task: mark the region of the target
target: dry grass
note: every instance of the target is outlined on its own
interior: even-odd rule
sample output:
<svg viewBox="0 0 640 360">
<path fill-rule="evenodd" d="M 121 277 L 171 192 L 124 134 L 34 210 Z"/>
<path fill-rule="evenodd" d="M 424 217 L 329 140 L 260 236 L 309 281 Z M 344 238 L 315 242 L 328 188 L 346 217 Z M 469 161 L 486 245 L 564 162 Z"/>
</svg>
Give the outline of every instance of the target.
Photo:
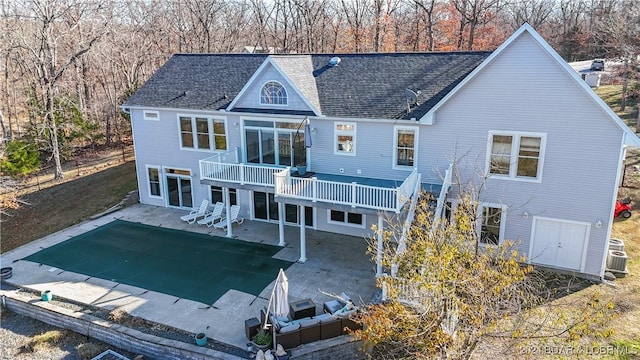
<svg viewBox="0 0 640 360">
<path fill-rule="evenodd" d="M 625 250 L 628 256 L 628 269 L 630 273 L 626 277 L 615 280 L 615 287 L 607 288 L 605 293 L 612 298 L 616 309 L 617 317 L 611 320 L 611 324 L 615 331 L 610 343 L 615 344 L 622 344 L 636 350 L 636 358 L 640 358 L 640 247 L 640 209 L 638 209 L 636 201 L 636 210 L 630 219 L 623 221 L 616 221 L 613 226 L 612 233 L 612 237 L 624 240 L 625 246 Z M 640 190 L 636 189 L 634 192 L 636 198 L 640 198 Z"/>
<path fill-rule="evenodd" d="M 21 347 L 24 352 L 31 352 L 46 351 L 48 347 L 56 346 L 62 342 L 68 340 L 69 336 L 77 335 L 66 330 L 51 330 L 33 337 L 25 344 Z"/>
<path fill-rule="evenodd" d="M 130 161 L 125 163 L 105 168 L 90 175 L 75 178 L 69 176 L 67 181 L 59 183 L 41 190 L 25 194 L 19 198 L 26 203 L 16 210 L 6 210 L 9 216 L 3 217 L 0 227 L 0 254 L 50 234 L 86 220 L 91 216 L 106 210 L 117 204 L 131 191 L 137 188 L 137 183 L 134 162 Z"/>
<path fill-rule="evenodd" d="M 81 360 L 89 360 L 104 352 L 104 346 L 91 342 L 79 343 L 75 348 L 77 352 L 78 356 Z"/>
<path fill-rule="evenodd" d="M 614 355 L 610 358 L 629 359 L 640 359 L 640 209 L 640 172 L 634 172 L 633 167 L 627 167 L 627 172 L 623 185 L 619 191 L 619 198 L 630 197 L 633 201 L 632 205 L 634 209 L 632 217 L 626 220 L 616 219 L 613 224 L 611 236 L 623 240 L 628 258 L 628 268 L 629 274 L 623 278 L 618 278 L 615 282 L 613 287 L 603 287 L 605 295 L 610 297 L 613 301 L 617 316 L 610 321 L 610 325 L 615 331 L 612 337 L 606 343 L 619 346 L 635 354 L 630 356 L 622 356 Z M 632 129 L 635 124 L 635 103 L 631 103 L 624 112 L 619 112 L 620 92 L 620 86 L 611 85 L 599 88 L 597 92 Z M 626 164 L 631 165 L 640 165 L 640 151 L 635 150 L 628 154 Z"/>
</svg>

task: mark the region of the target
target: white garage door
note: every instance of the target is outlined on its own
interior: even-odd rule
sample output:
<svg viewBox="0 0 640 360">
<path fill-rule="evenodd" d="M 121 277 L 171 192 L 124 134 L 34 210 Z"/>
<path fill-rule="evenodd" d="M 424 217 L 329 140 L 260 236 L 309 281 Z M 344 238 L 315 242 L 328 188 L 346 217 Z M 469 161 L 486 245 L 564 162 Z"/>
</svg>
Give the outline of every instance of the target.
<svg viewBox="0 0 640 360">
<path fill-rule="evenodd" d="M 530 256 L 530 261 L 537 264 L 580 271 L 582 271 L 584 255 L 589 234 L 590 224 L 564 221 L 555 219 L 534 218 L 533 223 L 533 229 Z"/>
</svg>

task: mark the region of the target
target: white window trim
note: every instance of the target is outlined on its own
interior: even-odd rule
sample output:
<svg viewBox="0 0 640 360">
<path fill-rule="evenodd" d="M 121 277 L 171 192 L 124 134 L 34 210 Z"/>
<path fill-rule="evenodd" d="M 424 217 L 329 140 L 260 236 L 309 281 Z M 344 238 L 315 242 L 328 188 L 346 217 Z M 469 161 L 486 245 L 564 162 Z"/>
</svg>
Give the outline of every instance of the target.
<svg viewBox="0 0 640 360">
<path fill-rule="evenodd" d="M 260 87 L 260 89 L 258 93 L 258 103 L 262 106 L 284 107 L 288 107 L 289 103 L 289 92 L 286 87 L 282 84 L 282 82 L 275 80 L 271 79 L 273 80 L 268 80 L 263 83 Z M 281 86 L 285 93 L 285 103 L 283 104 L 266 103 L 262 102 L 262 92 L 266 84 L 271 83 L 269 82 L 273 82 L 278 84 Z"/>
<path fill-rule="evenodd" d="M 165 191 L 164 192 L 165 187 L 163 179 L 164 179 L 163 174 L 163 167 L 161 166 L 145 164 L 145 168 L 146 182 L 148 194 L 149 198 L 159 199 L 163 199 Z M 149 169 L 156 169 L 158 172 L 158 178 L 160 190 L 160 195 L 153 195 L 151 192 L 150 180 L 149 175 Z"/>
<path fill-rule="evenodd" d="M 394 126 L 393 151 L 393 157 L 392 168 L 398 170 L 412 170 L 417 167 L 418 159 L 418 148 L 419 140 L 418 142 L 419 131 L 419 127 L 405 126 Z M 400 130 L 410 130 L 414 132 L 413 160 L 413 166 L 397 165 L 398 141 L 398 135 Z"/>
<path fill-rule="evenodd" d="M 229 133 L 227 121 L 226 117 L 192 114 L 186 114 L 182 113 L 177 115 L 177 120 L 179 143 L 180 150 L 204 152 L 224 152 L 228 150 L 229 144 Z M 208 131 L 210 148 L 206 149 L 198 148 L 197 130 L 197 126 L 196 118 L 200 118 L 207 119 L 208 123 Z M 192 130 L 191 134 L 193 141 L 193 148 L 189 147 L 184 147 L 182 141 L 182 133 L 180 121 L 182 116 L 191 118 L 192 126 Z M 227 149 L 216 149 L 215 144 L 214 123 L 217 121 L 221 121 L 224 127 Z"/>
<path fill-rule="evenodd" d="M 510 131 L 502 131 L 492 130 L 488 133 L 485 167 L 485 174 L 492 179 L 500 179 L 517 181 L 541 183 L 542 181 L 546 144 L 547 133 Z M 539 137 L 541 140 L 537 175 L 535 178 L 529 177 L 517 177 L 517 160 L 519 151 L 520 139 L 523 137 Z M 510 164 L 510 170 L 508 175 L 494 174 L 490 174 L 492 148 L 494 135 L 512 136 L 514 140 L 512 143 L 512 160 L 515 155 L 516 161 L 512 161 Z"/>
<path fill-rule="evenodd" d="M 504 238 L 506 225 L 507 215 L 507 205 L 503 204 L 495 203 L 480 203 L 477 210 L 478 214 L 477 230 L 478 242 L 479 247 L 496 247 L 504 242 Z M 484 243 L 481 242 L 481 232 L 482 228 L 484 211 L 483 211 L 485 207 L 497 208 L 501 209 L 500 228 L 500 234 L 497 245 Z"/>
<path fill-rule="evenodd" d="M 334 123 L 334 154 L 339 155 L 356 156 L 357 146 L 356 134 L 357 132 L 357 123 L 353 122 L 340 122 L 338 121 Z M 352 136 L 352 145 L 353 151 L 350 152 L 346 151 L 342 151 L 338 150 L 338 136 L 345 135 Z M 339 125 L 353 126 L 353 130 L 349 131 L 343 130 L 338 130 Z"/>
<path fill-rule="evenodd" d="M 348 217 L 348 211 L 335 210 L 327 209 L 327 223 L 330 224 L 358 228 L 365 228 L 366 226 L 366 215 L 364 214 L 359 214 L 362 215 L 362 224 L 354 224 L 347 221 Z M 340 211 L 344 213 L 345 215 L 345 222 L 341 222 L 335 221 L 331 219 L 331 211 Z"/>
<path fill-rule="evenodd" d="M 154 121 L 158 121 L 160 120 L 159 115 L 159 111 L 147 110 L 143 110 L 143 116 L 144 120 Z"/>
</svg>

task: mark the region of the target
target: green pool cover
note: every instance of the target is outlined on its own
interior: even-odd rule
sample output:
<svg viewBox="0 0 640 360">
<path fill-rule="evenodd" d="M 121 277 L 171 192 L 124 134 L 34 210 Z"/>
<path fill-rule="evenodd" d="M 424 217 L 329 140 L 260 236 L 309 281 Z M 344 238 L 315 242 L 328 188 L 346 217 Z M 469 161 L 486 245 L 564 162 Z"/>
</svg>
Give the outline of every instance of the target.
<svg viewBox="0 0 640 360">
<path fill-rule="evenodd" d="M 279 268 L 287 269 L 292 263 L 271 257 L 281 249 L 280 247 L 237 240 L 117 220 L 29 256 L 23 260 L 45 264 L 66 270 L 159 292 L 208 304 L 212 304 L 228 290 L 233 289 L 257 296 L 277 276 Z"/>
</svg>

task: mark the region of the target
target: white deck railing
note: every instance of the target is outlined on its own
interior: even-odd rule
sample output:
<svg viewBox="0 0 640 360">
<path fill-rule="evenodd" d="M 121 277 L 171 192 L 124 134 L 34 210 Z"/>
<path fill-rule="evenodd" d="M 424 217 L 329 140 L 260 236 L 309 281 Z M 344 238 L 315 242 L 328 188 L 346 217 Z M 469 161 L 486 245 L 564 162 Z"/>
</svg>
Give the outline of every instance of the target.
<svg viewBox="0 0 640 360">
<path fill-rule="evenodd" d="M 415 211 L 418 201 L 420 190 L 421 188 L 420 175 L 418 175 L 418 180 L 415 185 L 413 192 L 414 196 L 411 197 L 411 202 L 407 214 L 405 221 L 403 222 L 401 235 L 398 241 L 398 245 L 396 249 L 396 254 L 402 254 L 406 249 L 406 240 L 408 232 L 413 221 L 415 216 Z M 398 269 L 397 264 L 393 263 L 391 267 L 391 274 L 394 278 Z"/>
<path fill-rule="evenodd" d="M 248 164 L 239 163 L 238 149 L 225 152 L 199 161 L 201 178 L 205 180 L 210 180 L 234 183 L 275 187 L 275 194 L 279 196 L 335 204 L 339 204 L 399 213 L 404 205 L 411 197 L 416 186 L 419 186 L 419 175 L 416 168 L 398 188 L 389 188 L 352 183 L 322 180 L 315 178 L 292 177 L 290 168 L 283 168 L 270 165 Z"/>
<path fill-rule="evenodd" d="M 439 195 L 437 199 L 436 208 L 434 212 L 434 223 L 438 222 L 437 220 L 443 216 L 444 208 L 447 195 L 451 186 L 453 168 L 451 163 L 445 173 L 441 190 Z"/>
<path fill-rule="evenodd" d="M 415 169 L 399 188 L 386 188 L 367 185 L 321 180 L 314 178 L 303 178 L 291 176 L 290 168 L 287 168 L 275 174 L 276 184 L 275 191 L 276 195 L 319 202 L 338 204 L 388 211 L 399 213 L 402 208 L 411 195 L 411 191 L 418 181 L 418 173 Z"/>
<path fill-rule="evenodd" d="M 441 190 L 437 200 L 436 207 L 433 216 L 433 221 L 432 226 L 434 228 L 440 224 L 439 219 L 443 216 L 444 206 L 449 189 L 451 185 L 452 173 L 452 165 L 451 163 L 445 173 Z M 406 239 L 408 231 L 413 221 L 415 213 L 415 208 L 418 200 L 416 195 L 412 200 L 407 216 L 402 228 L 402 233 L 399 239 L 396 249 L 396 254 L 401 255 L 406 249 Z M 391 266 L 391 276 L 395 277 L 398 269 L 395 261 Z"/>
<path fill-rule="evenodd" d="M 412 281 L 408 279 L 385 277 L 382 282 L 382 301 L 393 299 L 397 300 L 404 304 L 420 310 L 422 313 L 435 313 L 442 321 L 440 325 L 442 330 L 446 333 L 452 336 L 456 334 L 459 321 L 459 313 L 454 294 L 450 292 L 446 293 L 435 290 L 439 287 L 437 283 L 429 287 L 419 282 Z"/>
<path fill-rule="evenodd" d="M 270 186 L 275 186 L 274 179 L 274 174 L 283 169 L 278 167 L 255 164 L 244 164 L 238 162 L 238 149 L 236 149 L 215 155 L 199 161 L 201 178 L 207 180 L 213 180 L 220 181 L 243 184 Z"/>
</svg>

